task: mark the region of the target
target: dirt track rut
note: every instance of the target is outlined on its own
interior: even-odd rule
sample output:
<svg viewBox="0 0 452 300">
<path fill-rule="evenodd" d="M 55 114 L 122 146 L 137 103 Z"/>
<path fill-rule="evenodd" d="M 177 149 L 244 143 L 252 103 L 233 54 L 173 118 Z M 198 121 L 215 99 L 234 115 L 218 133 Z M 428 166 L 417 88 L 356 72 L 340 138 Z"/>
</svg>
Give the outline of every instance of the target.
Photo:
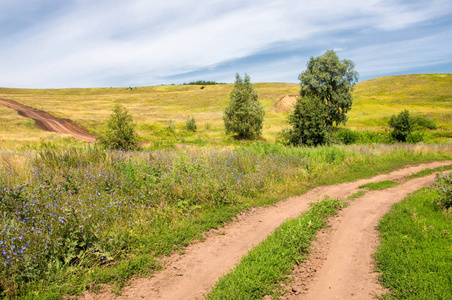
<svg viewBox="0 0 452 300">
<path fill-rule="evenodd" d="M 43 130 L 54 132 L 62 134 L 66 134 L 74 136 L 78 140 L 93 143 L 96 141 L 96 136 L 70 120 L 56 117 L 44 111 L 32 108 L 16 102 L 11 100 L 4 99 L 0 99 L 0 104 L 12 109 L 16 110 L 21 116 L 33 119 L 35 122 L 37 127 Z"/>
<path fill-rule="evenodd" d="M 300 196 L 292 197 L 269 207 L 253 209 L 239 216 L 237 221 L 231 223 L 220 229 L 207 233 L 205 241 L 189 246 L 181 256 L 177 254 L 168 258 L 164 264 L 165 269 L 156 273 L 154 277 L 134 280 L 132 284 L 124 289 L 122 296 L 116 297 L 108 291 L 98 295 L 86 293 L 82 299 L 201 299 L 213 286 L 217 279 L 231 270 L 244 254 L 267 237 L 272 231 L 287 219 L 296 217 L 302 212 L 307 210 L 310 202 L 320 199 L 325 195 L 335 198 L 344 199 L 357 191 L 359 186 L 366 183 L 387 180 L 401 180 L 406 176 L 427 168 L 433 168 L 452 163 L 452 160 L 411 166 L 386 174 L 353 182 L 316 188 Z M 371 299 L 373 294 L 379 294 L 381 290 L 376 281 L 376 276 L 372 271 L 372 254 L 377 240 L 377 233 L 374 227 L 383 214 L 390 209 L 391 204 L 401 200 L 410 192 L 432 183 L 434 175 L 410 180 L 397 187 L 382 191 L 370 192 L 361 198 L 351 202 L 350 206 L 344 209 L 340 216 L 332 221 L 332 234 L 327 233 L 325 238 L 326 244 L 319 246 L 325 248 L 323 257 L 319 256 L 320 263 L 310 268 L 318 268 L 309 276 L 305 276 L 306 271 L 295 270 L 293 276 L 294 284 L 288 287 L 287 299 L 303 299 L 307 297 L 313 299 Z M 303 278 L 310 277 L 308 286 Z"/>
</svg>

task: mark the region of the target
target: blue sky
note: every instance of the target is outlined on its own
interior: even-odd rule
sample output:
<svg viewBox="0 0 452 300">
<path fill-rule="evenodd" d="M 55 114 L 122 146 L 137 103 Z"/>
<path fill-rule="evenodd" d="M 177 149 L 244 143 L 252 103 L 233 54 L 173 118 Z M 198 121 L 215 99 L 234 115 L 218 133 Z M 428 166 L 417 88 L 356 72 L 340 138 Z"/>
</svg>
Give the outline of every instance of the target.
<svg viewBox="0 0 452 300">
<path fill-rule="evenodd" d="M 365 0 L 309 0 L 170 0 L 166 1 L 148 0 L 26 0 L 9 1 L 0 0 L 0 86 L 34 88 L 89 87 L 122 87 L 180 83 L 198 80 L 211 80 L 219 82 L 233 82 L 237 73 L 250 75 L 252 82 L 298 82 L 298 75 L 304 70 L 310 57 L 320 55 L 331 48 L 341 57 L 354 61 L 361 81 L 379 76 L 418 73 L 452 73 L 452 1 L 448 0 Z"/>
</svg>

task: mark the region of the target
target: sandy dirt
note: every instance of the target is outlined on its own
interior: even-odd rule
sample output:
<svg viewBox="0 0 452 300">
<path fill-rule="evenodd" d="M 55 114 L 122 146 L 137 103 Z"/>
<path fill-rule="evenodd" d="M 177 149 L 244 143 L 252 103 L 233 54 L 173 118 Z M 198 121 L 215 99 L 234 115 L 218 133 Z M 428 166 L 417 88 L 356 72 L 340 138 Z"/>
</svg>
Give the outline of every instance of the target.
<svg viewBox="0 0 452 300">
<path fill-rule="evenodd" d="M 281 112 L 291 112 L 294 108 L 296 104 L 298 96 L 300 95 L 286 95 L 284 96 L 274 103 L 274 108 L 275 106 L 276 111 Z"/>
<path fill-rule="evenodd" d="M 11 100 L 0 99 L 0 104 L 12 109 L 16 110 L 21 116 L 33 119 L 35 122 L 37 127 L 43 130 L 54 132 L 62 134 L 66 134 L 74 136 L 77 140 L 82 141 L 93 143 L 96 141 L 96 136 L 70 120 L 56 117 L 44 111 L 38 110 L 24 105 Z"/>
<path fill-rule="evenodd" d="M 289 198 L 269 207 L 255 208 L 238 216 L 235 221 L 218 230 L 213 230 L 205 234 L 205 241 L 193 244 L 186 249 L 183 254 L 174 254 L 163 262 L 165 269 L 154 274 L 154 277 L 137 279 L 125 288 L 121 296 L 117 297 L 107 291 L 100 294 L 86 293 L 81 299 L 202 299 L 220 277 L 232 269 L 244 254 L 266 238 L 273 230 L 287 220 L 298 216 L 309 208 L 309 202 L 321 199 L 326 195 L 335 198 L 344 199 L 356 192 L 361 184 L 386 180 L 402 181 L 404 177 L 422 170 L 452 163 L 452 161 L 445 161 L 412 166 L 386 174 L 353 182 L 315 188 L 303 195 Z M 434 175 L 407 181 L 396 187 L 382 191 L 369 192 L 361 198 L 350 202 L 349 207 L 345 208 L 338 217 L 332 218 L 329 229 L 325 229 L 314 248 L 322 250 L 313 253 L 310 260 L 296 269 L 292 275 L 293 284 L 288 286 L 286 299 L 351 299 L 371 299 L 372 295 L 381 293 L 381 288 L 376 280 L 376 275 L 372 270 L 372 254 L 377 244 L 378 237 L 375 227 L 378 221 L 390 208 L 391 204 L 401 200 L 410 193 L 433 182 Z"/>
</svg>

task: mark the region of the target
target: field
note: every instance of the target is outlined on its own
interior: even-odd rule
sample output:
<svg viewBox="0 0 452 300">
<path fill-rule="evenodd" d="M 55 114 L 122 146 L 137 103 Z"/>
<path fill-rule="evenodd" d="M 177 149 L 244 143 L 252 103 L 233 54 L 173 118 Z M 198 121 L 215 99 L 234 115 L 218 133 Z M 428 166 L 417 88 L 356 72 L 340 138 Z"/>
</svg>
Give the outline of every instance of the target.
<svg viewBox="0 0 452 300">
<path fill-rule="evenodd" d="M 0 88 L 0 98 L 10 99 L 76 122 L 94 133 L 100 133 L 115 103 L 125 105 L 133 116 L 140 136 L 146 143 L 139 152 L 107 151 L 72 138 L 38 130 L 30 120 L 0 105 L 0 238 L 0 298 L 58 299 L 68 295 L 79 295 L 85 291 L 99 291 L 102 284 L 110 284 L 114 293 L 120 293 L 131 277 L 148 276 L 163 267 L 162 257 L 183 251 L 190 244 L 204 240 L 204 233 L 221 226 L 255 207 L 272 205 L 285 198 L 305 192 L 319 186 L 352 181 L 389 172 L 410 164 L 452 159 L 452 145 L 449 141 L 452 137 L 452 74 L 385 77 L 359 83 L 354 91 L 355 102 L 347 125 L 356 130 L 383 131 L 391 115 L 408 108 L 413 115 L 424 115 L 435 121 L 440 129 L 429 132 L 430 139 L 436 143 L 406 144 L 336 145 L 313 148 L 283 146 L 275 142 L 278 132 L 287 127 L 287 114 L 278 112 L 273 104 L 284 95 L 298 93 L 299 85 L 282 83 L 256 83 L 255 87 L 266 111 L 263 134 L 260 140 L 240 142 L 225 134 L 222 117 L 232 86 L 227 84 L 199 86 L 190 85 L 145 87 L 39 90 Z M 315 231 L 324 226 L 326 217 L 344 205 L 334 200 L 318 205 L 301 220 L 280 228 L 282 240 L 287 241 L 285 228 L 316 226 L 309 236 L 293 242 L 308 249 Z M 391 187 L 396 189 L 399 181 L 388 180 L 362 184 L 362 191 L 350 195 L 350 199 Z M 259 249 L 258 257 L 266 257 L 270 248 L 282 249 L 278 237 Z M 194 115 L 198 128 L 195 134 L 184 129 L 187 115 Z M 296 251 L 287 256 L 286 272 L 302 255 Z M 330 206 L 314 226 L 311 220 L 323 206 Z M 273 278 L 281 278 L 281 270 L 274 268 Z"/>
<path fill-rule="evenodd" d="M 92 132 L 98 134 L 103 130 L 103 126 L 115 103 L 119 103 L 127 107 L 137 125 L 138 132 L 142 139 L 157 148 L 179 144 L 194 144 L 198 145 L 215 144 L 223 145 L 234 144 L 234 140 L 225 135 L 222 118 L 224 109 L 229 99 L 229 94 L 232 88 L 232 84 L 201 86 L 191 85 L 118 88 L 64 89 L 45 90 L 0 88 L 0 98 L 10 99 L 29 106 L 49 112 L 58 117 L 68 118 Z M 357 84 L 354 91 L 354 104 L 349 114 L 348 127 L 360 130 L 380 130 L 388 127 L 387 123 L 391 115 L 399 113 L 402 109 L 408 109 L 414 115 L 423 115 L 435 121 L 440 129 L 429 133 L 431 141 L 446 141 L 452 139 L 452 74 L 433 74 L 431 75 L 414 75 L 383 77 L 362 82 Z M 33 122 L 18 116 L 16 112 L 0 106 L 0 138 L 3 148 L 12 148 L 38 146 L 43 142 L 63 145 L 71 142 L 71 138 L 42 132 L 33 127 Z M 296 95 L 299 91 L 299 84 L 277 83 L 255 83 L 255 87 L 266 112 L 262 138 L 269 142 L 274 142 L 281 130 L 288 127 L 286 120 L 288 114 L 278 112 L 273 104 L 285 95 Z M 195 133 L 184 131 L 186 119 L 190 115 L 194 116 L 199 130 Z"/>
</svg>

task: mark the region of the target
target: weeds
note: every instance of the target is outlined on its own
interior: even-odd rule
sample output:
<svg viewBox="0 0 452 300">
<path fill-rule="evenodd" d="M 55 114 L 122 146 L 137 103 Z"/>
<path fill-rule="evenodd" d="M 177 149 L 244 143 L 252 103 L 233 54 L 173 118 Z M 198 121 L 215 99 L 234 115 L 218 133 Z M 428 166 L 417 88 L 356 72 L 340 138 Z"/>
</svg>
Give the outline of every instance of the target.
<svg viewBox="0 0 452 300">
<path fill-rule="evenodd" d="M 433 186 L 438 194 L 438 199 L 435 201 L 438 206 L 442 209 L 444 209 L 450 212 L 452 212 L 452 173 L 447 173 L 449 174 L 441 175 L 437 175 L 436 180 Z"/>
<path fill-rule="evenodd" d="M 0 258 L 1 295 L 11 297 L 34 295 L 39 298 L 61 297 L 65 294 L 79 294 L 88 287 L 114 280 L 121 286 L 132 274 L 146 274 L 159 267 L 155 259 L 182 247 L 200 236 L 202 232 L 222 225 L 239 211 L 252 206 L 268 204 L 316 185 L 343 181 L 367 176 L 415 161 L 450 158 L 451 145 L 421 146 L 369 146 L 302 148 L 294 148 L 258 142 L 234 148 L 190 148 L 174 151 L 167 150 L 134 152 L 110 151 L 94 148 L 45 149 L 38 151 L 1 151 L 0 156 Z M 123 266 L 128 264 L 136 266 L 129 273 Z"/>
</svg>

